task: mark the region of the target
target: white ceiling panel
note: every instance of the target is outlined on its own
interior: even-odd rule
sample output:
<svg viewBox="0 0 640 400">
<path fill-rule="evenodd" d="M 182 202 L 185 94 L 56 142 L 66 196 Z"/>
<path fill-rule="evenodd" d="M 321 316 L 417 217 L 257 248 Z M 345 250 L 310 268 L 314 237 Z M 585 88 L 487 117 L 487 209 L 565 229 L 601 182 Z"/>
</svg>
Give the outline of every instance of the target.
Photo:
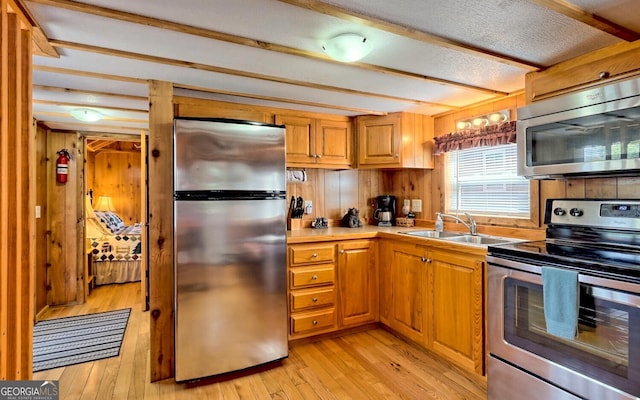
<svg viewBox="0 0 640 400">
<path fill-rule="evenodd" d="M 148 79 L 174 82 L 176 87 L 201 88 L 197 96 L 219 100 L 341 115 L 380 114 L 399 111 L 409 111 L 432 115 L 522 91 L 526 72 L 624 41 L 562 11 L 563 2 L 541 4 L 539 0 L 395 0 L 327 0 L 322 2 L 301 0 L 138 0 L 89 0 L 74 2 L 32 0 L 27 2 L 30 11 L 58 53 L 60 58 L 34 56 L 34 116 L 42 122 L 60 127 L 68 120 L 74 131 L 79 123 L 68 118 L 69 108 L 87 104 L 105 111 L 110 122 L 100 121 L 101 129 L 122 129 L 123 124 L 135 124 L 133 129 L 146 128 L 147 112 L 133 118 L 127 113 L 138 109 L 147 110 Z M 635 32 L 640 31 L 640 9 L 634 0 L 569 0 L 571 5 Z M 346 64 L 329 61 L 321 49 L 326 39 L 345 32 L 361 33 L 373 45 L 373 51 L 358 63 Z"/>
</svg>

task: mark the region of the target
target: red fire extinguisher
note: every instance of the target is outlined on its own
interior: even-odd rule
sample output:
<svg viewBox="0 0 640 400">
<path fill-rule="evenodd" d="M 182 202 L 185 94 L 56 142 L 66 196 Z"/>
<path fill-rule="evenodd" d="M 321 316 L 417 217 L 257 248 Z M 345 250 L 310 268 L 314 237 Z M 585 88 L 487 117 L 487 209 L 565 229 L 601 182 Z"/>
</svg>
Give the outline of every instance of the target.
<svg viewBox="0 0 640 400">
<path fill-rule="evenodd" d="M 70 154 L 65 148 L 57 152 L 58 156 L 56 163 L 56 182 L 58 183 L 65 184 L 68 179 L 68 162 L 71 158 Z"/>
</svg>

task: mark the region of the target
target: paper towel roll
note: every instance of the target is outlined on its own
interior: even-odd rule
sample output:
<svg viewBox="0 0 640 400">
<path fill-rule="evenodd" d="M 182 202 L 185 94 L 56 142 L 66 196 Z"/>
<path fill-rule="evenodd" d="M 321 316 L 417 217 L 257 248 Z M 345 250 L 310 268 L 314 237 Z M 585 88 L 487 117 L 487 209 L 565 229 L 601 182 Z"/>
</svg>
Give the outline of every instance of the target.
<svg viewBox="0 0 640 400">
<path fill-rule="evenodd" d="M 289 169 L 286 171 L 287 181 L 290 182 L 306 182 L 307 180 L 307 175 L 305 170 L 301 170 Z"/>
</svg>

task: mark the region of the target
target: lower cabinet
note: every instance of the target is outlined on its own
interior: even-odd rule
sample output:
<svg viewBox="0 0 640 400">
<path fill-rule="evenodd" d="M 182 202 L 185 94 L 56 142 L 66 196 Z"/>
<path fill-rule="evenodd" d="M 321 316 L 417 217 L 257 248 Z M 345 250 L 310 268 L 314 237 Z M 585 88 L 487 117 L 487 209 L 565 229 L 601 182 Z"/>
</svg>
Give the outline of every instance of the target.
<svg viewBox="0 0 640 400">
<path fill-rule="evenodd" d="M 433 351 L 454 361 L 459 365 L 480 374 L 484 373 L 484 301 L 483 281 L 484 259 L 455 252 L 434 250 L 431 254 L 430 280 L 432 316 L 431 323 L 431 347 Z"/>
<path fill-rule="evenodd" d="M 380 321 L 402 335 L 451 360 L 461 367 L 484 375 L 484 256 L 467 254 L 460 252 L 390 240 L 382 240 L 380 244 Z"/>
<path fill-rule="evenodd" d="M 303 244 L 293 244 L 288 246 L 288 262 L 290 329 L 290 339 L 296 339 L 329 332 L 377 321 L 378 317 L 378 282 L 376 256 L 376 242 L 372 240 L 346 240 L 344 241 Z"/>
<path fill-rule="evenodd" d="M 380 276 L 381 282 L 380 298 L 381 312 L 380 318 L 382 322 L 394 330 L 422 345 L 427 345 L 428 288 L 427 284 L 429 256 L 428 248 L 399 242 L 384 241 L 380 244 L 381 262 L 381 272 Z"/>
<path fill-rule="evenodd" d="M 471 371 L 481 374 L 485 373 L 484 286 L 485 254 L 477 250 L 465 251 L 384 238 L 376 239 L 349 240 L 288 245 L 290 339 L 297 339 L 379 321 L 405 337 Z"/>
<path fill-rule="evenodd" d="M 346 241 L 338 243 L 338 265 L 339 317 L 341 326 L 345 327 L 374 322 L 378 319 L 378 276 L 375 256 L 376 252 L 376 240 L 357 240 L 355 241 Z"/>
<path fill-rule="evenodd" d="M 337 298 L 335 284 L 336 279 L 335 268 L 335 243 L 318 243 L 294 245 L 288 247 L 288 281 L 290 325 L 289 334 L 290 338 L 297 338 L 310 336 L 335 330 L 337 326 L 337 317 L 336 308 Z"/>
</svg>

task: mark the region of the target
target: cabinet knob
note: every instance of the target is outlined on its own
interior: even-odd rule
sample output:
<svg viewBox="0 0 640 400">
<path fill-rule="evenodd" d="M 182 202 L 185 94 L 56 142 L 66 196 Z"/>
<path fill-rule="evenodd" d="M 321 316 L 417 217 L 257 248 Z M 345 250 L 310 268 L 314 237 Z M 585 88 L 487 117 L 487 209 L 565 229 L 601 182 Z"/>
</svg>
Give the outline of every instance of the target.
<svg viewBox="0 0 640 400">
<path fill-rule="evenodd" d="M 607 71 L 603 71 L 599 73 L 599 78 L 601 79 L 605 79 L 610 77 L 610 73 Z"/>
<path fill-rule="evenodd" d="M 311 280 L 317 280 L 318 278 L 318 276 L 317 275 L 313 275 L 311 278 Z"/>
<path fill-rule="evenodd" d="M 323 156 L 319 154 L 315 156 L 317 157 L 315 158 L 320 158 Z"/>
<path fill-rule="evenodd" d="M 318 254 L 316 253 L 314 253 L 310 256 L 313 258 L 319 257 L 318 256 Z"/>
<path fill-rule="evenodd" d="M 344 248 L 343 250 L 342 248 L 339 252 L 340 254 L 344 254 L 345 252 Z"/>
<path fill-rule="evenodd" d="M 313 320 L 312 323 L 314 326 L 318 324 L 318 321 L 317 320 Z"/>
<path fill-rule="evenodd" d="M 399 158 L 399 154 L 395 154 L 394 156 L 395 158 Z"/>
<path fill-rule="evenodd" d="M 313 298 L 312 299 L 312 300 L 314 303 L 318 301 L 318 299 L 319 298 L 315 297 Z"/>
<path fill-rule="evenodd" d="M 421 257 L 421 261 L 424 263 L 431 263 L 432 260 L 429 258 L 425 257 Z"/>
</svg>

